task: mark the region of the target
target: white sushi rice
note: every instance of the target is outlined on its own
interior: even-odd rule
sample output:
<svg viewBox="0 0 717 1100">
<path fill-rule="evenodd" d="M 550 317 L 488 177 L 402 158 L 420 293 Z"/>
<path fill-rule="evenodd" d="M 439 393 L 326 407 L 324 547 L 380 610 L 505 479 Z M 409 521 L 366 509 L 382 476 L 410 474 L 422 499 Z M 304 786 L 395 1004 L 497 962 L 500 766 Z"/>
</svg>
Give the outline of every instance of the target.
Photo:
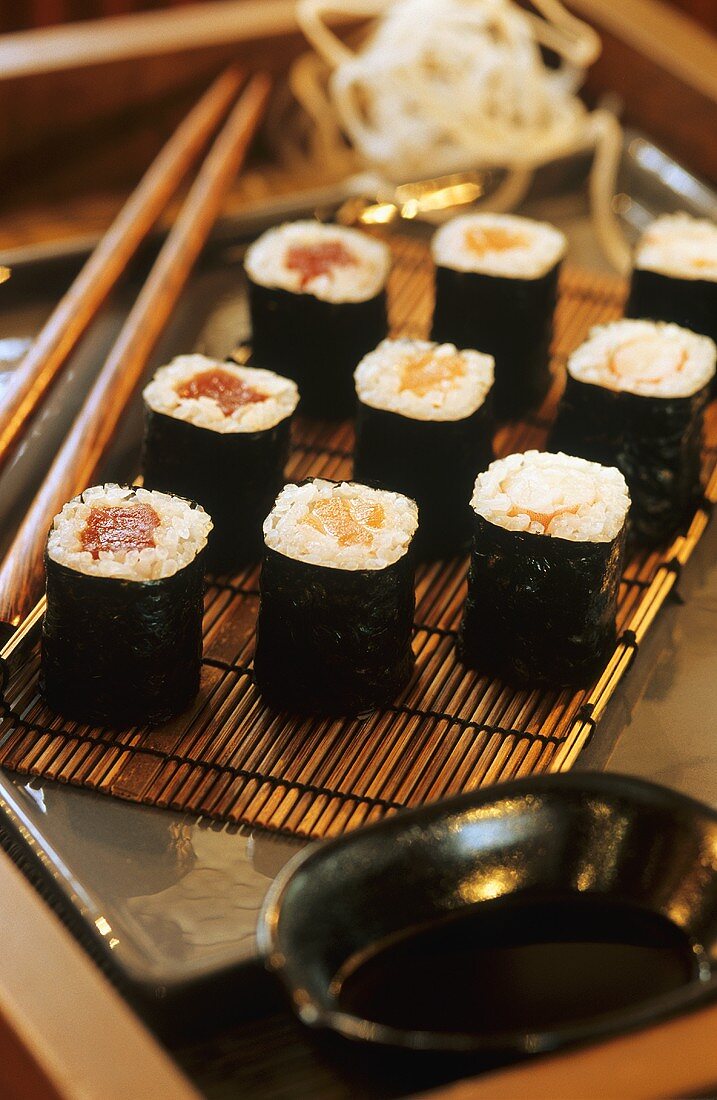
<svg viewBox="0 0 717 1100">
<path fill-rule="evenodd" d="M 680 279 L 717 281 L 717 224 L 707 219 L 698 219 L 683 212 L 659 217 L 646 229 L 637 245 L 634 262 L 635 267 Z"/>
<path fill-rule="evenodd" d="M 550 224 L 514 215 L 504 214 L 479 213 L 456 216 L 440 228 L 433 237 L 431 248 L 435 265 L 464 272 L 471 272 L 518 279 L 536 279 L 542 277 L 561 260 L 566 250 L 567 242 L 564 234 Z"/>
<path fill-rule="evenodd" d="M 48 538 L 47 553 L 52 560 L 73 570 L 90 575 L 138 581 L 157 580 L 172 576 L 191 563 L 204 547 L 213 525 L 209 516 L 200 506 L 192 507 L 184 500 L 167 494 L 138 487 L 131 488 L 114 484 L 107 484 L 89 488 L 66 504 L 55 518 Z M 126 507 L 136 503 L 153 507 L 161 521 L 152 534 L 156 546 L 142 549 L 100 551 L 97 558 L 83 548 L 81 539 L 93 508 Z"/>
<path fill-rule="evenodd" d="M 319 299 L 333 303 L 366 301 L 376 296 L 384 287 L 390 268 L 390 251 L 386 244 L 354 229 L 307 220 L 284 224 L 267 231 L 250 246 L 245 255 L 245 269 L 251 281 L 262 286 L 279 288 L 295 293 L 307 293 Z M 287 255 L 292 248 L 319 246 L 337 241 L 349 251 L 356 262 L 344 265 L 332 265 L 331 270 L 313 277 L 304 284 L 301 272 L 287 266 Z"/>
<path fill-rule="evenodd" d="M 298 388 L 293 381 L 268 370 L 235 365 L 196 354 L 176 357 L 170 364 L 159 369 L 143 392 L 144 401 L 154 412 L 189 422 L 196 426 L 223 434 L 256 432 L 270 429 L 295 412 L 299 398 Z M 219 403 L 210 396 L 181 397 L 178 391 L 197 375 L 217 369 L 228 373 L 252 389 L 266 396 L 265 400 L 240 405 L 228 415 L 223 412 Z"/>
<path fill-rule="evenodd" d="M 353 482 L 332 482 L 318 479 L 302 485 L 289 484 L 281 491 L 263 528 L 266 546 L 288 557 L 314 565 L 349 570 L 380 570 L 395 563 L 407 552 L 418 525 L 418 511 L 415 502 L 401 494 L 372 488 Z M 334 529 L 324 523 L 326 505 L 346 512 L 350 534 L 359 535 L 358 540 L 343 542 Z"/>
<path fill-rule="evenodd" d="M 477 477 L 471 502 L 474 511 L 488 521 L 507 530 L 544 535 L 580 542 L 609 542 L 617 536 L 625 522 L 630 503 L 626 482 L 619 470 L 560 453 L 546 453 L 533 450 L 495 461 Z"/>
<path fill-rule="evenodd" d="M 494 357 L 472 350 L 457 350 L 453 344 L 438 344 L 424 340 L 386 339 L 375 350 L 364 357 L 354 374 L 358 398 L 363 404 L 419 420 L 434 421 L 455 421 L 467 418 L 482 406 L 494 380 Z"/>
<path fill-rule="evenodd" d="M 578 381 L 644 396 L 670 398 L 691 396 L 710 382 L 714 376 L 717 348 L 710 338 L 696 334 L 675 324 L 642 320 L 621 320 L 606 325 L 593 327 L 588 339 L 569 358 L 567 368 L 570 375 Z"/>
</svg>

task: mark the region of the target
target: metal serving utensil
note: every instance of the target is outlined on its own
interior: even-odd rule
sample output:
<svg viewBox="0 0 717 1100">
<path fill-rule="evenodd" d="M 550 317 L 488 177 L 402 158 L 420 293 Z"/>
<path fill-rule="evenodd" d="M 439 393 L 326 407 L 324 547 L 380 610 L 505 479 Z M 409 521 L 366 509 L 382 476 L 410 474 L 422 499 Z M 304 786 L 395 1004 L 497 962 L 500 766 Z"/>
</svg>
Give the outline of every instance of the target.
<svg viewBox="0 0 717 1100">
<path fill-rule="evenodd" d="M 374 196 L 352 196 L 341 205 L 335 215 L 335 220 L 346 225 L 387 226 L 399 220 L 410 221 L 419 218 L 471 207 L 488 193 L 498 178 L 498 173 L 487 170 L 476 170 L 449 174 L 428 179 L 404 183 L 392 188 L 378 189 Z"/>
</svg>

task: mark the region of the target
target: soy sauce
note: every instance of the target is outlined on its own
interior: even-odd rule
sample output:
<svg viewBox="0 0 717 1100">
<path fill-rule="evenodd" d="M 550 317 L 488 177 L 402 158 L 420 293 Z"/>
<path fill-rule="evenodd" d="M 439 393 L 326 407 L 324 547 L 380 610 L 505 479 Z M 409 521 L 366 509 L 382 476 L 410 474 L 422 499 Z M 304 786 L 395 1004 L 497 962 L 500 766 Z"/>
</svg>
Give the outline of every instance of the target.
<svg viewBox="0 0 717 1100">
<path fill-rule="evenodd" d="M 473 1033 L 545 1030 L 611 1013 L 676 989 L 702 975 L 699 956 L 681 930 L 662 916 L 619 903 L 582 898 L 548 903 L 482 905 L 467 915 L 430 926 L 382 945 L 369 957 L 348 964 L 337 977 L 339 1008 L 363 1018 L 402 1029 Z"/>
</svg>

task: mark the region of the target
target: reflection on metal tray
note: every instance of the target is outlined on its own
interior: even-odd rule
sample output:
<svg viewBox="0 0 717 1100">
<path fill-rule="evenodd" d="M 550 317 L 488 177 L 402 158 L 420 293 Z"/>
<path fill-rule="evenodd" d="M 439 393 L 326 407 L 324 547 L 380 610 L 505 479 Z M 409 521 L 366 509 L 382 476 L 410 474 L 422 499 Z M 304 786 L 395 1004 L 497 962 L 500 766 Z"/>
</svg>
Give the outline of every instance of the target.
<svg viewBox="0 0 717 1100">
<path fill-rule="evenodd" d="M 53 784 L 33 784 L 6 774 L 0 782 L 10 830 L 18 829 L 47 870 L 46 887 L 80 913 L 99 954 L 112 962 L 114 971 L 149 991 L 162 986 L 166 992 L 222 975 L 253 956 L 253 930 L 256 908 L 271 877 L 293 846 L 258 833 L 253 837 L 200 827 L 178 815 L 114 802 Z M 8 532 L 13 515 L 19 515 L 124 315 L 135 284 L 130 284 L 110 305 L 73 360 L 69 371 L 0 485 L 0 529 Z M 242 241 L 269 222 L 305 212 L 306 195 L 298 206 L 283 204 L 253 217 L 224 225 L 187 291 L 184 301 L 151 366 L 197 342 L 206 320 L 220 298 L 231 293 L 237 275 L 228 265 Z M 0 336 L 32 335 L 85 252 L 67 249 L 15 259 L 10 306 L 0 318 Z M 597 262 L 582 194 L 569 190 L 533 200 L 525 212 L 555 220 L 568 230 L 573 257 L 583 263 Z M 680 207 L 707 214 L 710 209 L 662 187 L 652 171 L 639 164 L 628 149 L 623 184 L 637 203 L 651 212 Z M 134 406 L 108 464 L 107 476 L 127 476 L 134 466 L 139 426 L 138 405 Z M 334 206 L 344 196 L 324 193 L 309 198 L 310 205 Z M 153 856 L 141 839 L 155 830 L 162 834 Z M 632 694 L 650 669 L 637 667 L 629 683 Z M 113 823 L 108 832 L 97 824 L 112 814 Z M 180 858 L 182 842 L 194 855 Z M 619 705 L 611 710 L 615 721 L 623 712 Z M 216 902 L 221 895 L 231 899 L 224 907 Z"/>
</svg>

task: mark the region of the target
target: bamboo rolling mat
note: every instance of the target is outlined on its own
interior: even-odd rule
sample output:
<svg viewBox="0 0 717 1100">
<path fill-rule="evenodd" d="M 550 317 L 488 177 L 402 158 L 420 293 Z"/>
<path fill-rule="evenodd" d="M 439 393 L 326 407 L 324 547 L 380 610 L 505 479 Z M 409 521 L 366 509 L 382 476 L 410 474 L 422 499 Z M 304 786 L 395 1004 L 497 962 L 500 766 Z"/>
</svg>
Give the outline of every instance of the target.
<svg viewBox="0 0 717 1100">
<path fill-rule="evenodd" d="M 37 688 L 39 658 L 37 644 L 5 686 L 0 723 L 0 764 L 19 772 L 75 784 L 134 801 L 307 837 L 326 837 L 360 826 L 394 811 L 509 778 L 569 768 L 591 735 L 608 699 L 637 654 L 639 644 L 707 524 L 709 500 L 717 497 L 717 422 L 712 405 L 708 415 L 705 461 L 706 499 L 687 531 L 661 550 L 632 557 L 621 585 L 616 648 L 599 680 L 582 691 L 516 690 L 464 668 L 455 657 L 454 642 L 465 593 L 466 557 L 424 566 L 418 571 L 415 628 L 416 673 L 410 685 L 392 706 L 362 717 L 340 720 L 302 718 L 265 708 L 252 680 L 251 660 L 258 601 L 258 566 L 209 585 L 206 595 L 204 667 L 201 693 L 190 710 L 164 726 L 115 732 L 67 722 L 44 707 Z M 537 416 L 501 428 L 495 439 L 498 455 L 542 446 L 560 392 L 565 358 L 594 324 L 620 317 L 624 295 L 623 282 L 611 277 L 567 270 L 562 279 L 554 345 L 555 384 Z M 390 298 L 393 331 L 419 336 L 426 333 L 431 313 L 432 273 L 424 245 L 407 238 L 396 238 Z M 314 475 L 340 479 L 351 475 L 352 426 L 303 421 L 298 423 L 287 477 L 292 480 Z"/>
</svg>

